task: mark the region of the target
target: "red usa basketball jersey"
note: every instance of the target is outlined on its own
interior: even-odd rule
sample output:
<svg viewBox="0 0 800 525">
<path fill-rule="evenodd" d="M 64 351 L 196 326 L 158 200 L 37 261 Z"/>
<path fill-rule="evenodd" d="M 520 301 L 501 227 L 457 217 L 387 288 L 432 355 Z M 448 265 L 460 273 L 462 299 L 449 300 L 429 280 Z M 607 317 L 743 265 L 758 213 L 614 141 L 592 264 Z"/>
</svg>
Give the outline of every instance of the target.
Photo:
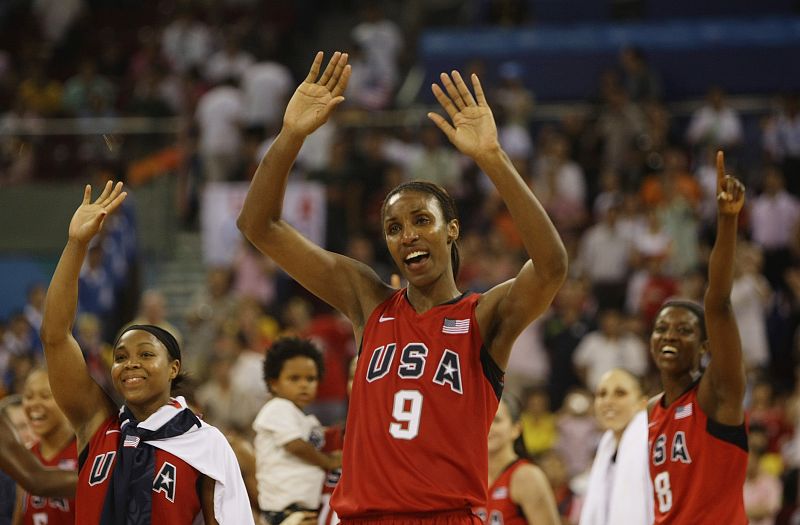
<svg viewBox="0 0 800 525">
<path fill-rule="evenodd" d="M 335 511 L 331 508 L 330 503 L 331 496 L 341 476 L 341 468 L 327 472 L 322 488 L 322 494 L 320 508 L 318 515 L 318 525 L 337 525 L 340 521 Z M 343 446 L 344 427 L 336 425 L 325 429 L 325 444 L 322 449 L 323 452 L 332 452 L 342 450 Z"/>
<path fill-rule="evenodd" d="M 527 520 L 521 508 L 511 498 L 511 480 L 514 473 L 521 466 L 531 464 L 526 459 L 517 459 L 507 467 L 488 489 L 488 498 L 486 507 L 475 510 L 486 525 L 527 525 Z"/>
<path fill-rule="evenodd" d="M 384 514 L 414 513 L 472 508 L 485 505 L 488 474 L 487 436 L 502 389 L 502 372 L 484 348 L 475 315 L 479 294 L 465 294 L 419 315 L 409 303 L 404 290 L 400 290 L 375 309 L 366 323 L 351 398 L 344 443 L 342 476 L 333 494 L 332 505 L 342 519 Z"/>
<path fill-rule="evenodd" d="M 180 525 L 190 525 L 201 511 L 198 482 L 200 475 L 198 471 L 179 458 L 156 447 L 152 498 L 151 523 L 166 523 Z M 76 497 L 76 523 L 99 523 L 109 483 L 116 459 L 120 434 L 118 415 L 114 414 L 102 424 L 92 437 L 88 445 L 81 454 L 79 476 Z"/>
<path fill-rule="evenodd" d="M 73 525 L 75 521 L 75 500 L 64 498 L 49 498 L 25 493 L 23 497 L 23 512 L 22 525 Z M 30 451 L 39 459 L 44 466 L 76 471 L 78 467 L 76 443 L 74 438 L 57 454 L 52 458 L 48 460 L 42 456 L 40 444 L 35 444 Z"/>
<path fill-rule="evenodd" d="M 663 395 L 651 410 L 649 427 L 650 472 L 654 490 L 655 524 L 686 525 L 747 525 L 748 521 L 744 510 L 743 492 L 748 454 L 746 425 L 734 426 L 723 425 L 708 418 L 697 402 L 698 382 L 669 406 L 663 407 Z"/>
</svg>

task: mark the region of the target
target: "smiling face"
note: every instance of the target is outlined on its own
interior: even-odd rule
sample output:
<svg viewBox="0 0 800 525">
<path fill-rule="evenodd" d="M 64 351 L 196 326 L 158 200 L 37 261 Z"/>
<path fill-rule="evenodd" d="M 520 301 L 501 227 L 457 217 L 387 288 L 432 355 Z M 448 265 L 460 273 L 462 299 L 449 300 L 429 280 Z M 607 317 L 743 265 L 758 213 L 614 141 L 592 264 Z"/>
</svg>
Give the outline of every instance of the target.
<svg viewBox="0 0 800 525">
<path fill-rule="evenodd" d="M 65 428 L 69 428 L 69 422 L 57 405 L 52 394 L 47 373 L 43 370 L 36 370 L 29 375 L 25 382 L 22 394 L 22 407 L 31 430 L 37 438 L 43 439 Z"/>
<path fill-rule="evenodd" d="M 677 306 L 670 306 L 661 310 L 655 321 L 650 340 L 651 354 L 658 369 L 663 373 L 674 375 L 687 374 L 698 368 L 701 355 L 703 351 L 702 331 L 699 318 L 692 312 L 685 308 Z"/>
<path fill-rule="evenodd" d="M 169 401 L 171 382 L 180 372 L 180 361 L 171 358 L 165 346 L 151 333 L 141 330 L 130 330 L 121 336 L 113 353 L 113 363 L 111 369 L 111 376 L 114 387 L 123 397 L 127 405 L 133 408 L 156 409 Z"/>
<path fill-rule="evenodd" d="M 605 430 L 611 430 L 619 437 L 636 414 L 646 406 L 646 400 L 636 379 L 628 373 L 622 370 L 616 369 L 605 373 L 598 384 L 594 402 L 596 419 Z"/>
<path fill-rule="evenodd" d="M 269 389 L 276 396 L 289 400 L 302 409 L 315 400 L 319 381 L 319 374 L 315 360 L 305 356 L 297 356 L 288 359 L 284 362 L 277 379 L 269 380 Z"/>
<path fill-rule="evenodd" d="M 458 238 L 459 228 L 457 219 L 446 221 L 440 203 L 434 195 L 418 191 L 405 190 L 392 195 L 386 203 L 383 222 L 383 230 L 390 254 L 403 275 L 414 286 L 424 286 L 431 283 L 447 272 L 452 273 L 451 253 L 452 243 Z"/>
<path fill-rule="evenodd" d="M 519 437 L 521 431 L 519 423 L 512 420 L 510 411 L 505 401 L 501 401 L 489 431 L 488 438 L 488 450 L 490 455 L 499 451 L 511 444 Z"/>
</svg>

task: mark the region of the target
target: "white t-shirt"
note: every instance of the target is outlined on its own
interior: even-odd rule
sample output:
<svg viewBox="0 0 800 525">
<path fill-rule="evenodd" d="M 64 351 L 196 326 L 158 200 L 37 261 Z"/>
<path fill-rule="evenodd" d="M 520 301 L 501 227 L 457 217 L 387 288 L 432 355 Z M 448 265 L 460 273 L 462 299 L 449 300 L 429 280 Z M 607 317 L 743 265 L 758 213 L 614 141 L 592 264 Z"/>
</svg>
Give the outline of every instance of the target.
<svg viewBox="0 0 800 525">
<path fill-rule="evenodd" d="M 319 506 L 322 486 L 325 475 L 324 470 L 302 460 L 285 450 L 284 445 L 296 439 L 306 440 L 319 449 L 324 444 L 323 429 L 315 416 L 305 414 L 293 403 L 287 399 L 275 397 L 266 403 L 257 416 L 253 424 L 256 435 L 254 442 L 256 458 L 256 473 L 259 507 L 264 511 L 282 511 L 293 503 L 309 509 L 315 509 Z"/>
</svg>

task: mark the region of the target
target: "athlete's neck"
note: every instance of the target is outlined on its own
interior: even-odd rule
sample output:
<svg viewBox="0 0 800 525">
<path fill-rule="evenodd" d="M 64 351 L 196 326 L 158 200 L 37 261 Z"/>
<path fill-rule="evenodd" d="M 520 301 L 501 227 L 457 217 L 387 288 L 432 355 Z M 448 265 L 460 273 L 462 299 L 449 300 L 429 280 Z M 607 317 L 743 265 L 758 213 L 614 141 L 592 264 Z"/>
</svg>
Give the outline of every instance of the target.
<svg viewBox="0 0 800 525">
<path fill-rule="evenodd" d="M 490 485 L 499 477 L 509 464 L 519 458 L 513 450 L 513 444 L 510 443 L 495 452 L 489 454 L 489 467 L 488 472 Z"/>
<path fill-rule="evenodd" d="M 661 375 L 662 384 L 664 388 L 664 395 L 663 402 L 665 406 L 669 405 L 685 393 L 690 387 L 695 380 L 691 373 L 686 372 L 678 376 L 673 376 L 662 374 Z"/>
<path fill-rule="evenodd" d="M 417 313 L 423 313 L 434 307 L 448 302 L 458 297 L 461 293 L 456 286 L 452 279 L 445 280 L 440 279 L 428 286 L 421 288 L 416 287 L 409 283 L 407 290 L 407 297 L 411 305 Z"/>
<path fill-rule="evenodd" d="M 40 450 L 43 458 L 47 460 L 51 459 L 64 449 L 75 436 L 73 429 L 69 425 L 65 423 L 51 430 L 48 434 L 41 436 L 40 441 Z"/>
<path fill-rule="evenodd" d="M 160 396 L 156 399 L 142 403 L 132 404 L 126 401 L 126 405 L 139 423 L 145 420 L 163 406 L 170 402 L 170 396 L 168 392 L 165 396 Z"/>
</svg>

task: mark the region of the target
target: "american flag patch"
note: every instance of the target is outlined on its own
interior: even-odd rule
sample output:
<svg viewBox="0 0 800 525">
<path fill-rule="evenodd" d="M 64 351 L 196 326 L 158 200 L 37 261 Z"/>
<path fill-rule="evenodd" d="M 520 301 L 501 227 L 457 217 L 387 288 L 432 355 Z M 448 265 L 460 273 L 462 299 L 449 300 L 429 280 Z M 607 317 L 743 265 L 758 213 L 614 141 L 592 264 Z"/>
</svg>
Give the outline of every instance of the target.
<svg viewBox="0 0 800 525">
<path fill-rule="evenodd" d="M 129 435 L 127 436 L 126 436 L 123 442 L 123 446 L 126 447 L 136 448 L 140 442 L 140 438 L 136 436 Z"/>
<path fill-rule="evenodd" d="M 469 332 L 470 324 L 470 319 L 462 319 L 460 320 L 445 318 L 443 324 L 442 329 L 442 333 L 449 334 L 464 334 Z"/>
<path fill-rule="evenodd" d="M 690 403 L 685 405 L 679 406 L 675 409 L 675 413 L 674 418 L 676 420 L 685 418 L 691 416 L 693 412 L 692 403 Z"/>
</svg>

